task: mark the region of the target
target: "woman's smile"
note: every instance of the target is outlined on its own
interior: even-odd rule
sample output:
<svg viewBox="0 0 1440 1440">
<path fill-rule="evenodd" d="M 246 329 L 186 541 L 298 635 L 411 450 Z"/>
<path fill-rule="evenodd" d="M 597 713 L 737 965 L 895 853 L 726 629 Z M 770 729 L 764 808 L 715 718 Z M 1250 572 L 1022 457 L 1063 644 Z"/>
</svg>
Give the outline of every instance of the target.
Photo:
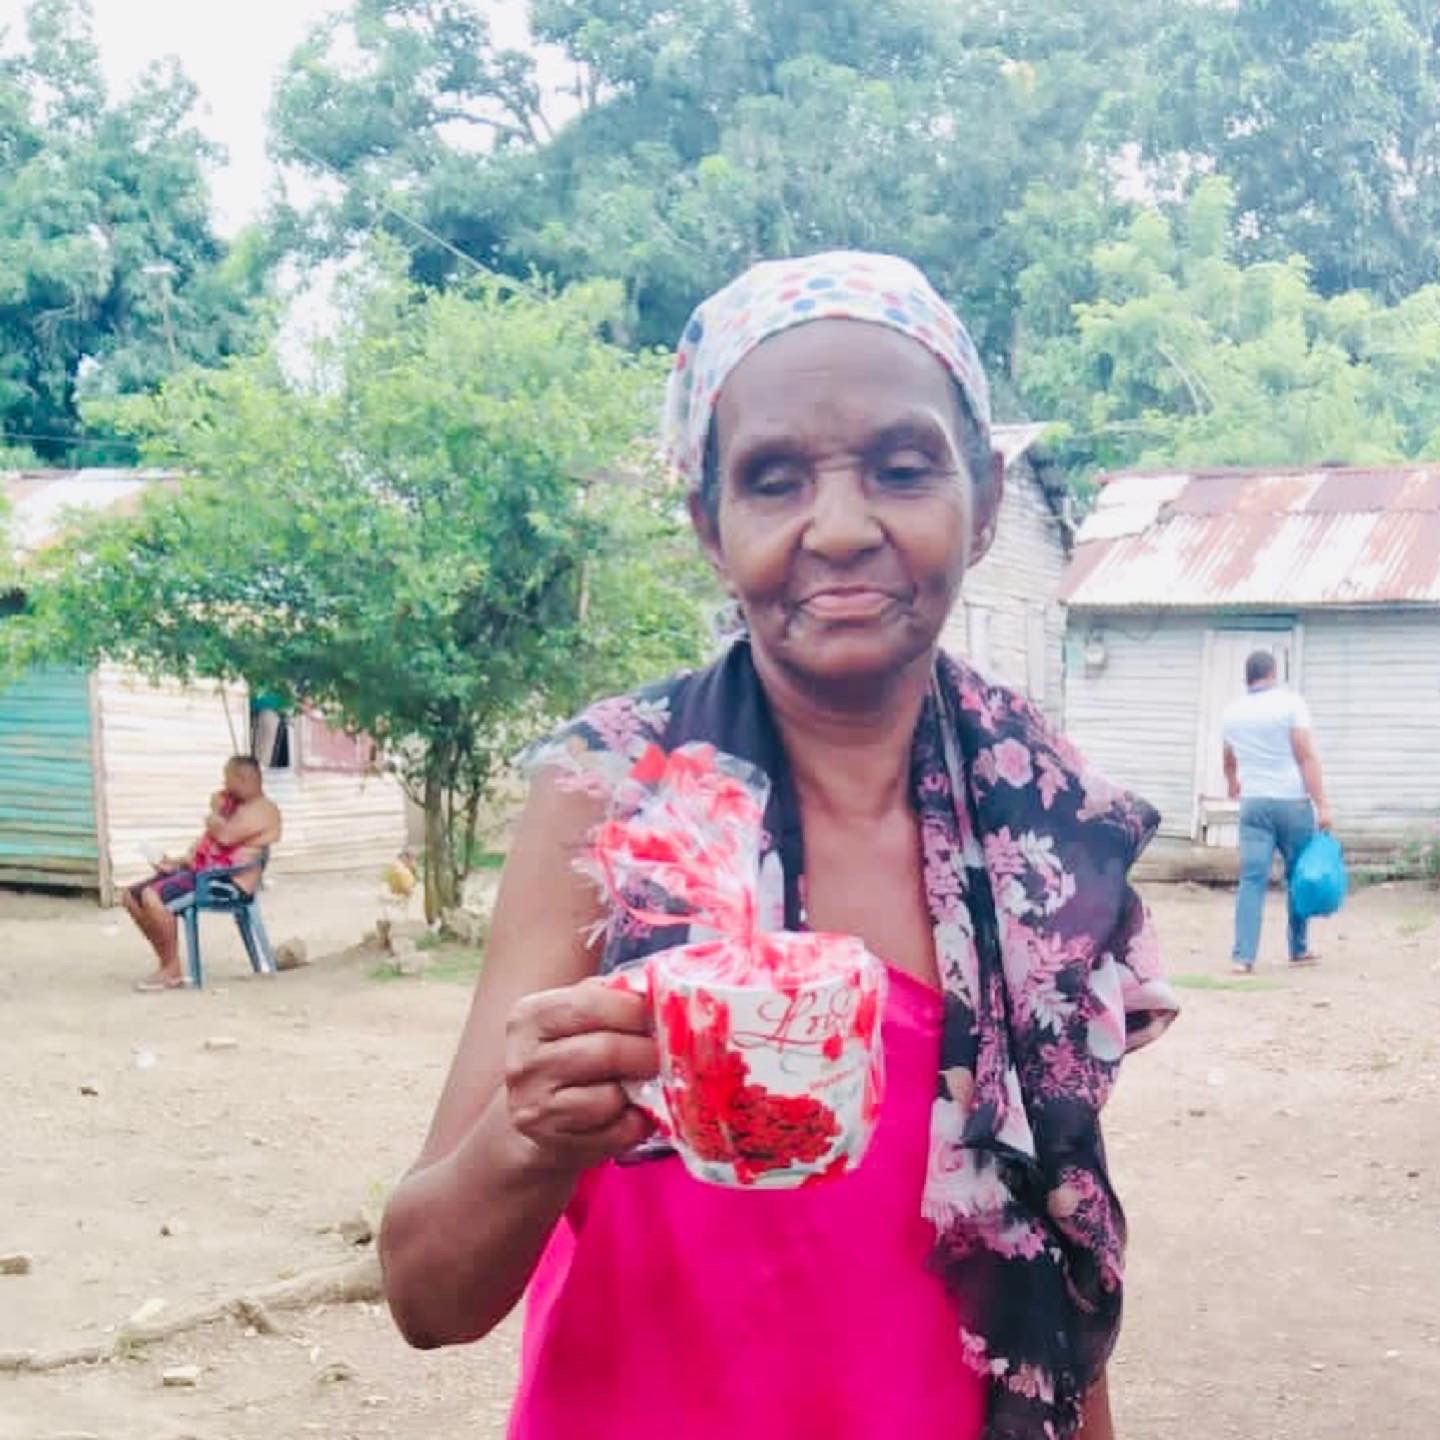
<svg viewBox="0 0 1440 1440">
<path fill-rule="evenodd" d="M 812 619 L 835 624 L 860 625 L 874 623 L 885 618 L 904 604 L 903 598 L 890 590 L 862 584 L 846 584 L 817 588 L 806 595 L 798 602 L 796 609 Z"/>
</svg>

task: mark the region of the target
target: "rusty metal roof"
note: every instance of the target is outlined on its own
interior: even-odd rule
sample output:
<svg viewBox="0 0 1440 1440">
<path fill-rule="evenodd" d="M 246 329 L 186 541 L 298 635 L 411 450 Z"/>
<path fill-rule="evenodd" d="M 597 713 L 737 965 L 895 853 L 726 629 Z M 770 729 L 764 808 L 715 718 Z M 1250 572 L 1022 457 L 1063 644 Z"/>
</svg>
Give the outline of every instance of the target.
<svg viewBox="0 0 1440 1440">
<path fill-rule="evenodd" d="M 1075 553 L 1062 586 L 1062 602 L 1087 609 L 1294 608 L 1440 604 L 1440 464 L 1400 468 L 1120 473 L 1103 482 L 1096 506 L 1080 527 Z"/>
<path fill-rule="evenodd" d="M 175 479 L 169 472 L 150 470 L 92 468 L 67 471 L 0 471 L 0 495 L 5 502 L 4 529 L 0 529 L 0 536 L 7 540 L 13 554 L 20 560 L 60 540 L 70 517 L 78 513 L 104 511 L 135 507 L 146 487 Z"/>
</svg>

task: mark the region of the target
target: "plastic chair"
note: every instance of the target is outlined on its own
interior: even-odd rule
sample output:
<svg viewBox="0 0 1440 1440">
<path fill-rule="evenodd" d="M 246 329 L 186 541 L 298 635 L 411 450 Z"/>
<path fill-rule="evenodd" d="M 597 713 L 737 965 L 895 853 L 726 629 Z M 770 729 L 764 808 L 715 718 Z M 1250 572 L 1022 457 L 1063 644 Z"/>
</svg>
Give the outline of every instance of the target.
<svg viewBox="0 0 1440 1440">
<path fill-rule="evenodd" d="M 183 921 L 186 939 L 187 965 L 191 985 L 199 989 L 204 983 L 199 937 L 199 917 L 202 912 L 229 914 L 234 917 L 254 973 L 267 975 L 274 974 L 277 968 L 273 951 L 260 913 L 258 881 L 253 896 L 234 882 L 236 877 L 256 871 L 262 877 L 270 856 L 267 849 L 255 859 L 243 865 L 206 870 L 198 873 L 194 890 L 169 902 L 166 908 Z"/>
</svg>

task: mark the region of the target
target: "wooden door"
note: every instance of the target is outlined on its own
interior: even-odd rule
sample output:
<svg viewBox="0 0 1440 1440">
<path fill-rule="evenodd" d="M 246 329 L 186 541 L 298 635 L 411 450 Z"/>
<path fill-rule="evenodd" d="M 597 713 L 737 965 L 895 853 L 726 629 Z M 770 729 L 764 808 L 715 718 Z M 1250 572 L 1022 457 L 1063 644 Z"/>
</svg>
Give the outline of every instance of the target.
<svg viewBox="0 0 1440 1440">
<path fill-rule="evenodd" d="M 1238 817 L 1228 797 L 1223 765 L 1222 722 L 1225 708 L 1245 691 L 1245 663 L 1250 654 L 1262 650 L 1274 655 L 1281 684 L 1298 685 L 1298 648 L 1295 629 L 1235 629 L 1223 628 L 1210 630 L 1206 635 L 1204 672 L 1199 703 L 1196 764 L 1196 796 L 1194 831 L 1195 839 L 1227 843 Z"/>
</svg>

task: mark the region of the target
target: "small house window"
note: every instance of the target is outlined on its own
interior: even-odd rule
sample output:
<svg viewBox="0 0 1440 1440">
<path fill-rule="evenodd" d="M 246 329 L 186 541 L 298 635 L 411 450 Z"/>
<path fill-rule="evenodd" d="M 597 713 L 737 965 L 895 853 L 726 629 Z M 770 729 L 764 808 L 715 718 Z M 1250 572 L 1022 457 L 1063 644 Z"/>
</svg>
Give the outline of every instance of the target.
<svg viewBox="0 0 1440 1440">
<path fill-rule="evenodd" d="M 299 715 L 295 729 L 298 735 L 299 767 L 306 771 L 326 771 L 347 774 L 364 774 L 374 772 L 378 767 L 377 747 L 369 735 L 353 734 L 330 725 L 321 714 L 307 709 Z"/>
<path fill-rule="evenodd" d="M 288 769 L 293 767 L 293 744 L 289 717 L 276 698 L 265 694 L 258 694 L 251 701 L 251 750 L 264 769 Z"/>
</svg>

